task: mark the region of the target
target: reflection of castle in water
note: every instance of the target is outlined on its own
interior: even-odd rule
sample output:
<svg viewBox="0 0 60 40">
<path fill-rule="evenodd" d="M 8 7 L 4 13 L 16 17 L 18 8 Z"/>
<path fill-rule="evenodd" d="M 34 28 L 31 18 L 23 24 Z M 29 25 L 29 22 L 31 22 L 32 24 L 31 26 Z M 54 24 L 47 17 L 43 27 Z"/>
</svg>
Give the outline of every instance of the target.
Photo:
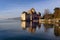
<svg viewBox="0 0 60 40">
<path fill-rule="evenodd" d="M 26 30 L 26 29 L 30 32 L 35 32 L 36 30 L 36 28 L 40 28 L 41 24 L 39 24 L 36 22 L 29 21 L 31 22 L 22 21 L 21 24 L 22 28 Z"/>
<path fill-rule="evenodd" d="M 34 33 L 38 27 L 39 30 L 41 28 L 41 24 L 38 24 L 40 23 L 29 21 L 31 22 L 21 21 L 21 25 L 23 30 L 27 30 L 29 32 Z M 45 28 L 45 31 L 46 33 L 47 29 L 52 28 L 54 28 L 54 35 L 56 36 L 60 36 L 60 24 L 43 24 Z"/>
</svg>

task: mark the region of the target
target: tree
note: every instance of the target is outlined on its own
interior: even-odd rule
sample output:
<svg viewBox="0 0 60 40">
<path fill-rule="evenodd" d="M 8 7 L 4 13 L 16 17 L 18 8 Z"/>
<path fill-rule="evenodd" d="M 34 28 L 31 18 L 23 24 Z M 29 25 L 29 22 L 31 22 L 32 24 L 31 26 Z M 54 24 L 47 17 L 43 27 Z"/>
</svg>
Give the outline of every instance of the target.
<svg viewBox="0 0 60 40">
<path fill-rule="evenodd" d="M 53 16 L 51 16 L 51 11 L 50 13 L 49 9 L 45 9 L 43 17 L 45 19 L 49 19 Z"/>
</svg>

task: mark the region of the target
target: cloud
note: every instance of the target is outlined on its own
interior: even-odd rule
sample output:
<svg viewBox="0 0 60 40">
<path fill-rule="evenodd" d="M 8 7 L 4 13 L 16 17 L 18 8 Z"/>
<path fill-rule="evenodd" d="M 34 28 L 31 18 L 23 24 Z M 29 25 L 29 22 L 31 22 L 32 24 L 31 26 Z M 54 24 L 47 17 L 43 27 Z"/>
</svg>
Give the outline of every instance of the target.
<svg viewBox="0 0 60 40">
<path fill-rule="evenodd" d="M 35 8 L 38 13 L 38 11 L 42 13 L 42 16 L 44 14 L 44 9 L 49 9 L 52 13 L 54 10 L 53 10 L 55 7 L 60 7 L 60 0 L 37 1 L 37 2 L 35 1 L 36 2 L 30 3 L 30 4 L 25 4 L 23 2 L 21 3 L 22 4 L 18 3 L 18 1 L 17 2 L 15 1 L 16 3 L 13 3 L 13 2 L 7 5 L 3 5 L 6 6 L 5 8 L 2 7 L 2 9 L 0 9 L 0 18 L 12 18 L 12 17 L 19 17 L 21 13 L 24 11 L 28 11 L 29 9 L 31 9 L 31 8 Z M 10 2 L 12 2 L 10 1 Z M 23 3 L 23 4 L 22 3 Z M 1 8 L 1 7 L 0 8 Z"/>
<path fill-rule="evenodd" d="M 0 18 L 4 18 L 2 17 L 6 18 L 17 17 L 19 16 L 20 12 L 21 11 L 17 8 L 11 8 L 13 9 L 9 9 L 0 11 Z"/>
<path fill-rule="evenodd" d="M 31 5 L 34 5 L 30 7 L 34 7 L 36 10 L 41 12 L 43 16 L 44 13 L 44 10 L 47 9 L 49 9 L 53 14 L 54 10 L 55 7 L 60 7 L 60 0 L 47 0 L 49 1 L 37 2 Z"/>
</svg>

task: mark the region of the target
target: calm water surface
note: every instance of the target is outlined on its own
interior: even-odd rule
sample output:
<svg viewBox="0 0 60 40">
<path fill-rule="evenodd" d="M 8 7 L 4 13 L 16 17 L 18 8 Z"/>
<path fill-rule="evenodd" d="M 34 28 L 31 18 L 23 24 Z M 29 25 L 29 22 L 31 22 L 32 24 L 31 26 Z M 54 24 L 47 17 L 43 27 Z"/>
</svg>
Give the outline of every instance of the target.
<svg viewBox="0 0 60 40">
<path fill-rule="evenodd" d="M 53 24 L 55 25 L 51 24 L 40 24 L 33 22 L 34 23 L 30 22 L 21 22 L 18 20 L 0 20 L 0 40 L 60 40 L 60 24 Z M 21 27 L 21 25 L 22 25 L 22 26 Z"/>
</svg>

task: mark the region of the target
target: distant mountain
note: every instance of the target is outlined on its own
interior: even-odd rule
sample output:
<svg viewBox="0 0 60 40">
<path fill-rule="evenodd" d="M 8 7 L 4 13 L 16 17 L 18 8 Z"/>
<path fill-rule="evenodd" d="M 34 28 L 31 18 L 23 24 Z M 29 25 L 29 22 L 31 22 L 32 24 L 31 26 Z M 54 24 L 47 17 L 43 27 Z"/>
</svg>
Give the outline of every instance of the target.
<svg viewBox="0 0 60 40">
<path fill-rule="evenodd" d="M 20 20 L 20 17 L 15 17 L 17 18 L 8 18 L 8 20 Z"/>
</svg>

